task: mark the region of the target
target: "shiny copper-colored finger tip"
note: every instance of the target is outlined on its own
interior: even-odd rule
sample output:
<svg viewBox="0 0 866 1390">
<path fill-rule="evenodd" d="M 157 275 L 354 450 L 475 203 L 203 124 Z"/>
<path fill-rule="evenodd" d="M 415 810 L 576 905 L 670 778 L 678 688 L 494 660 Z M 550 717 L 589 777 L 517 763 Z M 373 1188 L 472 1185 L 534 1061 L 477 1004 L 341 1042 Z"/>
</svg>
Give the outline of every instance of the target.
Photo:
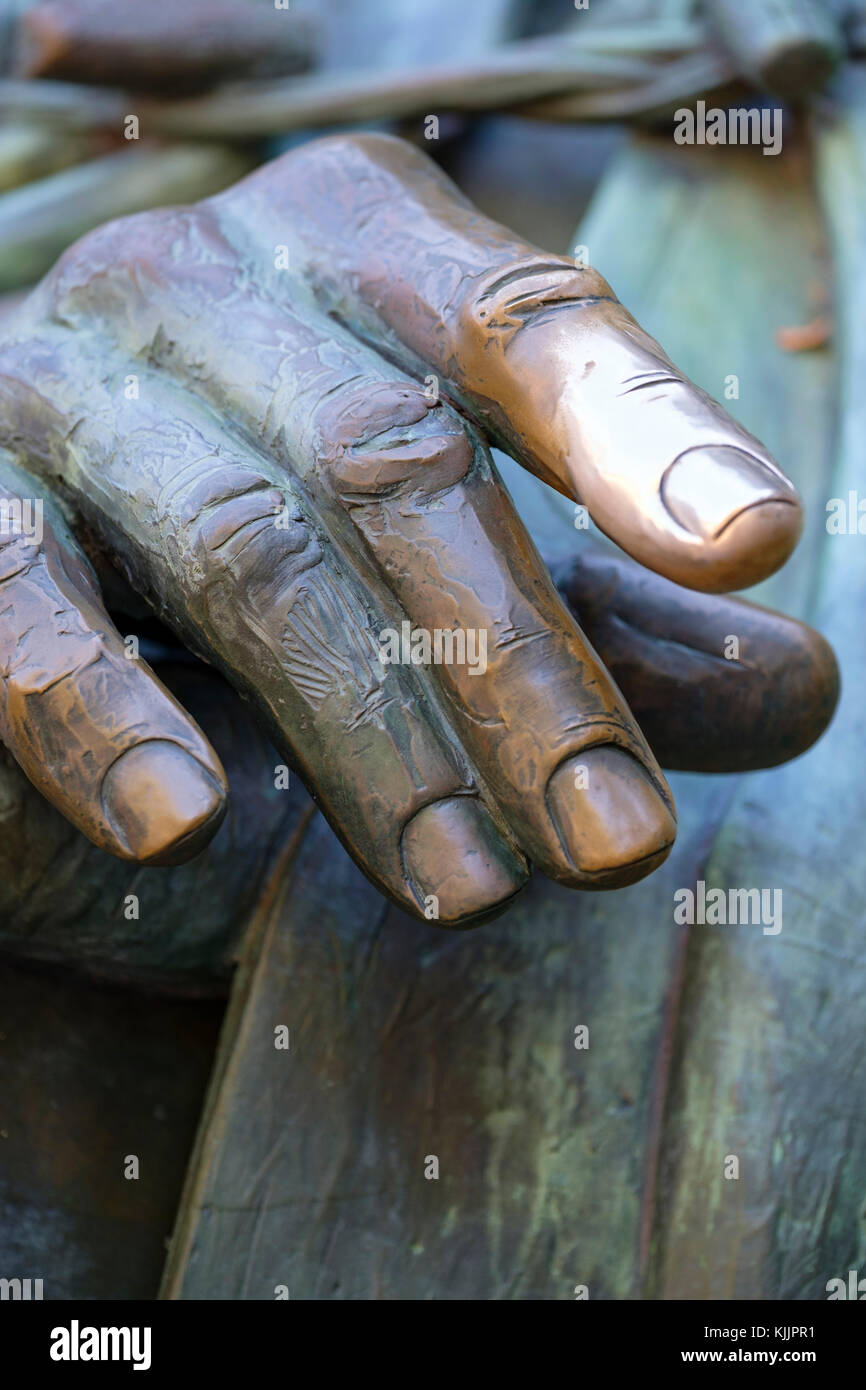
<svg viewBox="0 0 866 1390">
<path fill-rule="evenodd" d="M 546 790 L 549 812 L 574 872 L 556 874 L 560 880 L 582 889 L 614 889 L 636 882 L 654 871 L 668 855 L 676 837 L 676 819 L 672 808 L 644 766 L 628 751 L 613 745 L 600 745 L 574 756 L 555 770 Z"/>
<path fill-rule="evenodd" d="M 204 848 L 218 828 L 226 812 L 227 796 L 224 773 L 214 757 L 212 768 L 206 768 L 198 759 L 175 743 L 165 740 L 150 740 L 131 747 L 112 764 L 105 777 L 102 790 L 103 807 L 116 839 L 115 854 L 154 867 L 165 867 L 187 862 Z"/>
<path fill-rule="evenodd" d="M 498 914 L 523 887 L 530 873 L 526 862 L 508 847 L 481 802 L 470 796 L 456 796 L 430 804 L 417 813 L 405 828 L 402 839 L 402 852 L 407 878 L 411 883 L 421 911 L 429 920 L 454 929 L 476 926 Z"/>
<path fill-rule="evenodd" d="M 693 448 L 680 455 L 668 468 L 661 481 L 661 498 L 670 516 L 680 526 L 705 543 L 695 552 L 692 566 L 684 560 L 682 574 L 668 576 L 707 592 L 721 592 L 748 587 L 773 574 L 789 557 L 799 540 L 803 523 L 802 507 L 796 490 L 781 474 L 747 450 L 727 445 Z"/>
</svg>

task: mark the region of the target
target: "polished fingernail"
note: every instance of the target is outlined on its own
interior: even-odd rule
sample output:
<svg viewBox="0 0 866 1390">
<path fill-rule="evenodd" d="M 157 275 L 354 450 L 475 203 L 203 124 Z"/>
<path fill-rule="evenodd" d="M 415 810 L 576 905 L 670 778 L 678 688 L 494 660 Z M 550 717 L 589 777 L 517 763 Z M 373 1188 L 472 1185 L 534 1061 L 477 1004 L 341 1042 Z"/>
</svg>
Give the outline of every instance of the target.
<svg viewBox="0 0 866 1390">
<path fill-rule="evenodd" d="M 437 921 L 449 925 L 458 925 L 465 919 L 489 912 L 518 892 L 528 877 L 527 865 L 512 852 L 501 836 L 483 805 L 476 797 L 456 796 L 430 804 L 417 813 L 404 829 L 402 840 L 404 866 L 422 907 L 435 907 Z"/>
<path fill-rule="evenodd" d="M 102 788 L 103 806 L 125 855 L 148 864 L 161 866 L 185 861 L 204 847 L 222 820 L 226 807 L 225 789 L 220 780 L 180 746 L 166 740 L 151 740 L 135 745 L 120 756 L 107 771 Z"/>
<path fill-rule="evenodd" d="M 666 856 L 677 834 L 674 814 L 643 765 L 627 751 L 611 744 L 593 747 L 563 763 L 551 777 L 547 791 L 548 808 L 565 851 L 580 874 L 600 878 L 598 886 L 611 887 L 633 882 L 651 872 Z"/>
<path fill-rule="evenodd" d="M 757 457 L 733 446 L 713 446 L 692 449 L 682 454 L 667 468 L 661 483 L 661 496 L 667 510 L 678 524 L 703 539 L 718 539 L 729 525 L 742 513 L 766 504 L 777 504 L 777 524 L 787 529 L 798 528 L 799 500 L 795 491 L 787 482 Z"/>
</svg>

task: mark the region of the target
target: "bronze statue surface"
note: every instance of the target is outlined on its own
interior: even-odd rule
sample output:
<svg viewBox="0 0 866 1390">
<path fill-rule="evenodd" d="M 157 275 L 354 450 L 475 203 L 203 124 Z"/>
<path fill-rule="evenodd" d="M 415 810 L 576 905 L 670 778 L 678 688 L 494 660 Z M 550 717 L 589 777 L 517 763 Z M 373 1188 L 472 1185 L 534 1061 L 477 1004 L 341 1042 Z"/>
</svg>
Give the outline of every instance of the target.
<svg viewBox="0 0 866 1390">
<path fill-rule="evenodd" d="M 408 0 L 212 0 L 0 0 L 7 76 L 0 80 L 0 284 L 21 299 L 79 236 L 119 216 L 163 206 L 78 243 L 24 306 L 0 297 L 0 1241 L 0 1275 L 45 1276 L 45 1298 L 154 1298 L 209 1299 L 562 1300 L 819 1299 L 862 1259 L 862 861 L 866 566 L 862 538 L 866 294 L 864 1 L 594 0 L 590 6 Z M 779 151 L 680 144 L 678 109 L 696 104 L 778 118 Z M 280 147 L 356 121 L 404 134 L 318 138 L 214 199 Z M 710 894 L 729 911 L 685 921 L 676 904 Z M 660 766 L 676 801 L 677 838 L 663 862 L 662 816 L 671 813 Z M 732 591 L 768 573 L 795 541 L 802 510 L 804 531 L 789 560 L 745 599 Z M 836 68 L 832 101 L 805 103 Z M 723 401 L 749 435 L 682 375 Z M 634 857 L 655 826 L 657 856 Z M 245 80 L 283 65 L 286 80 Z M 792 494 L 759 439 L 797 484 Z"/>
</svg>

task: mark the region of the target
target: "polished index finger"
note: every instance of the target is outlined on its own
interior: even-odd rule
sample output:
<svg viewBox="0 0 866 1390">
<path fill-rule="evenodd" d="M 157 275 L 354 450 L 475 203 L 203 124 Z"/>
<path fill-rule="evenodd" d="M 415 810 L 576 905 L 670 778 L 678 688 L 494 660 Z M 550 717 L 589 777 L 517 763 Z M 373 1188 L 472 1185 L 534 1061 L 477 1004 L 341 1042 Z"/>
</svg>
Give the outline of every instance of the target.
<svg viewBox="0 0 866 1390">
<path fill-rule="evenodd" d="M 375 635 L 396 617 L 381 610 L 380 600 L 322 530 L 306 495 L 267 457 L 228 429 L 225 419 L 144 363 L 112 358 L 100 343 L 91 359 L 85 330 L 30 350 L 20 341 L 0 365 L 0 426 L 18 438 L 29 436 L 36 455 L 49 453 L 90 526 L 188 645 L 219 667 L 262 714 L 286 762 L 296 769 L 351 853 L 372 880 L 405 910 L 454 926 L 468 925 L 501 908 L 525 883 L 528 868 L 499 812 L 487 804 L 467 759 L 414 670 L 383 665 Z M 56 419 L 34 395 L 34 384 L 52 396 Z M 130 397 L 124 387 L 134 369 L 137 392 Z"/>
<path fill-rule="evenodd" d="M 157 866 L 183 862 L 204 847 L 222 822 L 228 789 L 219 759 L 197 726 L 117 632 L 103 608 L 91 569 L 57 513 L 45 503 L 42 485 L 3 456 L 0 460 L 0 736 L 36 788 L 95 844 L 118 857 Z"/>
<path fill-rule="evenodd" d="M 798 493 L 761 444 L 675 368 L 660 346 L 639 326 L 596 270 L 541 251 L 480 214 L 425 156 L 403 141 L 380 135 L 345 135 L 310 143 L 258 171 L 214 201 L 229 206 L 261 243 L 277 224 L 295 265 L 314 287 L 322 302 L 416 374 L 433 371 L 501 446 L 553 486 L 586 505 L 598 526 L 640 562 L 687 586 L 717 592 L 751 585 L 780 567 L 795 545 L 803 523 Z"/>
<path fill-rule="evenodd" d="M 233 291 L 241 271 L 218 217 L 204 210 L 164 226 L 132 283 L 108 270 L 95 287 L 90 307 L 134 328 L 127 348 L 147 351 L 244 428 L 288 473 L 296 472 L 335 541 L 357 568 L 373 562 L 407 617 L 379 634 L 389 664 L 427 667 L 446 690 L 452 724 L 526 853 L 546 873 L 576 887 L 616 887 L 643 876 L 664 859 L 676 835 L 672 801 L 662 775 L 619 693 L 566 611 L 493 469 L 485 447 L 452 412 L 305 301 L 301 285 L 297 312 L 275 306 L 273 288 L 259 268 L 245 262 L 241 299 Z M 59 304 L 65 318 L 75 313 L 78 291 L 68 286 Z"/>
</svg>

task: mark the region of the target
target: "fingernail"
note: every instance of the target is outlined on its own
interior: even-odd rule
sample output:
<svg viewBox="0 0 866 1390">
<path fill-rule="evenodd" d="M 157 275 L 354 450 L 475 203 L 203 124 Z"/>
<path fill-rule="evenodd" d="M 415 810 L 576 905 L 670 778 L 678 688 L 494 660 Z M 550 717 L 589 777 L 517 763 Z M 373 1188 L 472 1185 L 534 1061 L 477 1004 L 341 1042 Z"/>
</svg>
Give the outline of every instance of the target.
<svg viewBox="0 0 866 1390">
<path fill-rule="evenodd" d="M 166 740 L 151 740 L 135 745 L 120 756 L 107 771 L 102 788 L 102 801 L 105 812 L 123 848 L 130 857 L 150 865 L 161 866 L 184 862 L 204 847 L 222 820 L 226 807 L 225 789 L 210 771 L 178 745 Z"/>
<path fill-rule="evenodd" d="M 676 522 L 687 530 L 704 539 L 717 539 L 730 523 L 745 510 L 760 507 L 762 503 L 779 503 L 777 523 L 789 529 L 798 525 L 794 512 L 799 512 L 799 499 L 791 486 L 758 458 L 734 446 L 714 446 L 692 449 L 682 454 L 669 465 L 661 480 L 661 495 L 665 506 Z"/>
<path fill-rule="evenodd" d="M 581 874 L 610 879 L 597 885 L 607 887 L 622 886 L 645 876 L 666 858 L 676 834 L 676 818 L 643 765 L 627 751 L 611 744 L 590 748 L 561 765 L 551 777 L 547 791 L 548 809 L 568 856 Z"/>
<path fill-rule="evenodd" d="M 473 797 L 456 796 L 430 804 L 415 815 L 403 832 L 402 849 L 405 868 L 423 908 L 435 908 L 436 917 L 431 919 L 452 926 L 481 913 L 487 913 L 511 897 L 523 886 L 528 876 L 527 866 L 511 852 L 480 801 Z"/>
</svg>

